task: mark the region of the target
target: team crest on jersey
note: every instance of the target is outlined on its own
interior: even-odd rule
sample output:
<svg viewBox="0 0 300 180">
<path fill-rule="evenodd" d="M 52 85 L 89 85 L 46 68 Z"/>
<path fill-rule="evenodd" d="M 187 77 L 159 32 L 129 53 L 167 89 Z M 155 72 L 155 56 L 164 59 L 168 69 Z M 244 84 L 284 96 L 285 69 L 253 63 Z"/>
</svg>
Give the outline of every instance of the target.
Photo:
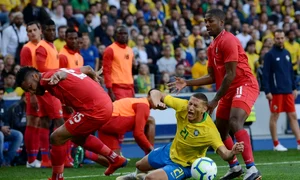
<svg viewBox="0 0 300 180">
<path fill-rule="evenodd" d="M 286 56 L 286 59 L 289 63 L 290 59 L 290 58 L 287 54 Z"/>
<path fill-rule="evenodd" d="M 129 59 L 129 54 L 125 54 L 125 59 L 129 60 L 127 59 Z"/>
<path fill-rule="evenodd" d="M 198 130 L 194 130 L 194 135 L 197 136 L 199 135 L 199 131 Z"/>
</svg>

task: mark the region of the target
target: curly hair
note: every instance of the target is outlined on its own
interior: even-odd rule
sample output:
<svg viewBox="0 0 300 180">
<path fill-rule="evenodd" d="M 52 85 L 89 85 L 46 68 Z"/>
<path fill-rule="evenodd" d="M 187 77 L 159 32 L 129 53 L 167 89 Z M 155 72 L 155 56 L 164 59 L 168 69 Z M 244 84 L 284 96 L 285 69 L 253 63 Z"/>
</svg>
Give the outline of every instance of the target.
<svg viewBox="0 0 300 180">
<path fill-rule="evenodd" d="M 29 75 L 34 72 L 39 73 L 39 72 L 36 68 L 27 66 L 25 67 L 23 67 L 17 72 L 16 77 L 16 82 L 17 86 L 19 86 L 20 87 L 28 75 Z"/>
</svg>

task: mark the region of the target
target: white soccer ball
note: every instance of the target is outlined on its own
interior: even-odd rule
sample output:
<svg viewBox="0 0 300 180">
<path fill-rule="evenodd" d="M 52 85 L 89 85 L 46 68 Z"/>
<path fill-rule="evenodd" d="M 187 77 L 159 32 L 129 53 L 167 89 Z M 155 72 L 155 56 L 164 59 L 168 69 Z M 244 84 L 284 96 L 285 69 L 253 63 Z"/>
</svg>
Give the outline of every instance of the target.
<svg viewBox="0 0 300 180">
<path fill-rule="evenodd" d="M 191 170 L 192 177 L 197 180 L 212 180 L 216 177 L 217 173 L 217 166 L 215 162 L 211 159 L 207 157 L 203 157 L 195 160 L 192 165 Z"/>
</svg>

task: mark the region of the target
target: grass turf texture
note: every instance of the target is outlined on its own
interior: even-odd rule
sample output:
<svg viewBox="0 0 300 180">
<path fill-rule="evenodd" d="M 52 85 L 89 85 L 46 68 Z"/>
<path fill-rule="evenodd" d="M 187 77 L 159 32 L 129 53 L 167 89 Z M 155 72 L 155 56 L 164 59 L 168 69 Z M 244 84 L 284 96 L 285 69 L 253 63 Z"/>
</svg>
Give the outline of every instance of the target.
<svg viewBox="0 0 300 180">
<path fill-rule="evenodd" d="M 291 180 L 300 179 L 300 151 L 290 150 L 287 152 L 259 151 L 254 153 L 257 166 L 261 172 L 264 180 L 276 180 L 289 179 Z M 135 169 L 135 162 L 139 159 L 131 159 L 127 167 L 117 170 L 117 175 L 113 175 L 108 177 L 102 175 L 105 169 L 105 168 L 97 164 L 93 165 L 84 165 L 84 167 L 76 169 L 72 168 L 65 169 L 65 174 L 64 172 L 65 179 L 88 180 L 114 180 L 121 173 L 133 172 Z M 51 169 L 29 169 L 24 166 L 16 166 L 18 167 L 4 168 L 0 168 L 0 179 L 11 180 L 39 180 L 46 179 L 51 176 Z M 209 153 L 208 157 L 212 158 L 216 163 L 218 167 L 217 180 L 228 171 L 227 164 L 216 154 Z M 243 161 L 240 155 L 238 157 L 241 163 L 243 164 Z"/>
</svg>

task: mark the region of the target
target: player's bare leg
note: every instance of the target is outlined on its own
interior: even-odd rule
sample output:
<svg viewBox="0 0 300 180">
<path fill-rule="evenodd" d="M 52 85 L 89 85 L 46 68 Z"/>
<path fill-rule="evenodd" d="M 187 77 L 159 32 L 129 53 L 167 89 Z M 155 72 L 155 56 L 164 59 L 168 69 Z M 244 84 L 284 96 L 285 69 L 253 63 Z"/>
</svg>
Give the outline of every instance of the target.
<svg viewBox="0 0 300 180">
<path fill-rule="evenodd" d="M 109 165 L 105 172 L 104 173 L 105 175 L 109 175 L 119 168 L 123 167 L 127 165 L 127 161 L 125 157 L 120 156 L 113 151 L 104 144 L 101 140 L 94 136 L 90 135 L 86 137 L 79 136 L 73 137 L 72 138 L 72 142 L 83 147 L 83 148 L 92 152 L 103 156 L 109 161 Z"/>
<path fill-rule="evenodd" d="M 230 130 L 229 124 L 229 120 L 222 119 L 217 117 L 216 121 L 216 125 L 223 141 L 223 142 L 227 149 L 232 149 L 232 148 L 234 144 L 232 137 L 229 134 L 229 128 Z M 230 169 L 229 170 L 221 179 L 225 180 L 232 179 L 239 177 L 243 174 L 243 170 L 238 161 L 236 156 L 234 156 L 233 160 L 229 161 L 228 161 Z"/>
<path fill-rule="evenodd" d="M 297 117 L 296 112 L 290 112 L 292 113 L 287 113 L 292 131 L 294 134 L 296 138 L 297 142 L 298 146 L 297 144 L 297 149 L 300 150 L 300 132 L 299 125 Z"/>
<path fill-rule="evenodd" d="M 251 145 L 250 138 L 247 131 L 244 128 L 244 123 L 248 116 L 248 115 L 245 110 L 244 110 L 240 108 L 231 108 L 229 122 L 229 126 L 231 131 L 233 132 L 236 139 L 239 142 L 243 141 L 244 143 L 244 150 L 242 154 L 247 169 L 246 173 L 244 177 L 244 180 L 257 180 L 261 179 L 261 175 L 260 173 L 255 166 L 253 154 Z"/>
<path fill-rule="evenodd" d="M 271 111 L 269 126 L 272 139 L 274 147 L 274 150 L 277 151 L 287 151 L 287 148 L 286 148 L 280 144 L 279 139 L 278 141 L 277 130 L 277 122 L 279 117 L 279 113 L 272 113 Z"/>
<path fill-rule="evenodd" d="M 49 129 L 51 125 L 51 121 L 49 117 L 47 116 L 43 117 L 41 117 L 40 124 L 40 148 L 42 157 L 41 166 L 42 167 L 47 168 L 51 167 L 51 162 L 49 158 L 49 141 L 50 131 Z"/>
<path fill-rule="evenodd" d="M 26 167 L 31 168 L 38 168 L 41 166 L 41 162 L 36 159 L 39 149 L 39 128 L 40 118 L 36 116 L 28 115 L 26 117 L 27 121 L 24 139 L 24 142 L 26 147 L 27 155 L 27 159 L 28 159 Z"/>
</svg>

